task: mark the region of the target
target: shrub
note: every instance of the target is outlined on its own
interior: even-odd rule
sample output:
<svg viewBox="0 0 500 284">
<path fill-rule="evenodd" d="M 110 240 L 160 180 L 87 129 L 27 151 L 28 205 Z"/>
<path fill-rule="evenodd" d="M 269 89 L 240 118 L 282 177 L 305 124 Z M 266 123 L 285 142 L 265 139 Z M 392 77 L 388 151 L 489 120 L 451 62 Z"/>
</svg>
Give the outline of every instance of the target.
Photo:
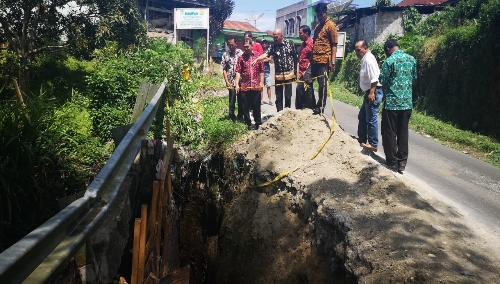
<svg viewBox="0 0 500 284">
<path fill-rule="evenodd" d="M 94 133 L 104 141 L 108 141 L 111 136 L 110 130 L 118 126 L 129 124 L 141 80 L 142 81 L 160 85 L 167 77 L 168 83 L 166 90 L 166 99 L 171 102 L 182 95 L 180 83 L 184 80 L 181 75 L 183 66 L 192 64 L 193 56 L 192 50 L 181 44 L 174 46 L 161 39 L 154 39 L 149 41 L 147 47 L 122 51 L 118 50 L 116 44 L 110 43 L 102 50 L 96 51 L 96 66 L 92 73 L 87 78 L 91 112 Z"/>
<path fill-rule="evenodd" d="M 58 210 L 57 199 L 79 191 L 84 190 L 98 167 L 109 157 L 109 153 L 97 139 L 88 136 L 89 117 L 85 111 L 85 100 L 77 94 L 73 94 L 75 99 L 59 107 L 55 100 L 48 100 L 45 95 L 26 97 L 26 108 L 22 109 L 17 103 L 4 103 L 1 108 L 0 115 L 0 238 L 0 251 L 7 247 L 53 215 Z"/>
</svg>

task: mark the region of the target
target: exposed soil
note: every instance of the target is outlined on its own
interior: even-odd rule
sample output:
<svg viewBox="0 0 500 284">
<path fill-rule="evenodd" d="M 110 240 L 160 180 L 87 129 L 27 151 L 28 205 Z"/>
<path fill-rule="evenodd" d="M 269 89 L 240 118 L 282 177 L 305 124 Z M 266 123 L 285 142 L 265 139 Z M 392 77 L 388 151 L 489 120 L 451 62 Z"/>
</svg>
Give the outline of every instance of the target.
<svg viewBox="0 0 500 284">
<path fill-rule="evenodd" d="M 309 160 L 329 136 L 331 121 L 312 115 L 310 110 L 285 110 L 267 121 L 245 141 L 235 144 L 226 158 L 226 173 L 233 176 L 229 179 L 233 197 L 226 208 L 219 236 L 217 283 L 496 283 L 500 283 L 500 250 L 497 239 L 484 232 L 480 232 L 451 204 L 409 178 L 383 166 L 378 156 L 365 152 L 355 140 L 337 126 L 331 139 L 315 160 Z M 272 185 L 256 188 L 252 187 L 273 179 L 280 173 L 292 171 L 299 166 L 297 170 Z"/>
</svg>

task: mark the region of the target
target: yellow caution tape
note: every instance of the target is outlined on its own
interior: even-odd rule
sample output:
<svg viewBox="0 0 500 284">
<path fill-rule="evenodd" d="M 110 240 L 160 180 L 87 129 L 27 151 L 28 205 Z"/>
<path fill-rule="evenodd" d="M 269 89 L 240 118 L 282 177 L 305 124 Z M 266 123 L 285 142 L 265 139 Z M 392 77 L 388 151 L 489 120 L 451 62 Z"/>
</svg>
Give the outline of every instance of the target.
<svg viewBox="0 0 500 284">
<path fill-rule="evenodd" d="M 249 188 L 258 188 L 267 186 L 272 184 L 280 180 L 285 177 L 294 172 L 300 168 L 300 167 L 301 166 L 297 167 L 293 170 L 289 172 L 285 172 L 281 173 L 277 176 L 271 181 L 266 182 L 258 185 L 256 186 L 252 186 Z"/>
<path fill-rule="evenodd" d="M 328 77 L 326 70 L 323 75 L 311 78 L 311 82 L 321 77 L 325 77 L 326 78 L 328 93 L 331 102 L 332 108 L 332 125 L 330 131 L 329 137 L 323 142 L 321 146 L 318 150 L 310 159 L 311 161 L 316 158 L 330 140 L 334 132 L 334 129 L 336 125 L 336 119 L 333 102 L 333 96 Z M 266 182 L 255 186 L 250 186 L 250 188 L 258 188 L 267 186 L 273 184 L 299 169 L 304 165 L 301 165 L 296 167 L 296 168 L 289 172 L 284 172 L 279 174 L 271 181 Z M 267 86 L 254 86 L 246 87 L 249 89 L 259 89 L 264 87 L 281 86 L 292 84 L 303 83 L 307 82 L 296 79 L 298 80 L 295 81 Z M 214 90 L 221 89 L 229 89 L 227 90 L 236 89 L 233 87 L 204 86 L 202 84 L 199 84 L 199 87 L 214 89 Z M 183 71 L 182 71 L 184 79 L 189 79 L 189 64 L 183 65 Z M 304 87 L 307 91 L 308 86 L 304 83 Z"/>
<path fill-rule="evenodd" d="M 336 119 L 333 102 L 333 95 L 328 78 L 327 78 L 327 74 L 325 71 L 325 74 L 314 78 L 315 79 L 325 75 L 326 79 L 328 92 L 330 98 L 332 109 L 332 125 L 330 129 L 330 133 L 328 137 L 323 143 L 316 153 L 310 158 L 310 162 L 311 161 L 316 158 L 330 140 L 334 132 L 334 129 L 336 125 Z M 300 165 L 290 172 L 284 172 L 279 174 L 276 178 L 271 181 L 266 182 L 258 185 L 256 186 L 252 186 L 249 188 L 258 188 L 267 186 L 272 184 L 280 180 L 299 169 L 303 167 L 303 165 Z"/>
</svg>

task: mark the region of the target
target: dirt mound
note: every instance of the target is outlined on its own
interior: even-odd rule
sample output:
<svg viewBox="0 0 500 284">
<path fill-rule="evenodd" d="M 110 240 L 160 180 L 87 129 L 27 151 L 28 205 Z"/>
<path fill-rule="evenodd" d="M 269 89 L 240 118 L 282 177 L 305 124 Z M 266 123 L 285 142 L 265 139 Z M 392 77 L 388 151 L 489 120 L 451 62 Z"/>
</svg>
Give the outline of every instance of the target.
<svg viewBox="0 0 500 284">
<path fill-rule="evenodd" d="M 219 236 L 219 263 L 217 278 L 219 283 L 481 283 L 500 283 L 497 248 L 493 251 L 466 224 L 462 215 L 452 207 L 437 200 L 420 195 L 415 184 L 381 165 L 378 156 L 364 152 L 354 139 L 336 126 L 334 135 L 314 161 L 310 159 L 329 136 L 331 121 L 319 116 L 313 116 L 309 110 L 300 111 L 287 109 L 265 123 L 244 142 L 234 146 L 233 163 L 234 176 L 247 177 L 241 183 L 235 178 L 232 204 L 227 207 Z M 273 179 L 282 172 L 292 172 L 280 181 L 264 187 L 252 187 Z"/>
</svg>

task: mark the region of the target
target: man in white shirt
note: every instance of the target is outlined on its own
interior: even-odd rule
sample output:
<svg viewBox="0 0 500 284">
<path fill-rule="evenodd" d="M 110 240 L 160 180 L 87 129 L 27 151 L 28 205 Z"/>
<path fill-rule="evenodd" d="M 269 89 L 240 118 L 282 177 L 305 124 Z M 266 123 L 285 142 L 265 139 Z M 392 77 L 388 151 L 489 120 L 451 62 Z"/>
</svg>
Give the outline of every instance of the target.
<svg viewBox="0 0 500 284">
<path fill-rule="evenodd" d="M 358 115 L 358 142 L 364 147 L 373 151 L 378 151 L 378 110 L 383 98 L 382 86 L 379 82 L 380 70 L 376 59 L 373 54 L 369 51 L 368 46 L 365 40 L 361 40 L 355 43 L 355 50 L 357 57 L 361 60 L 360 77 L 360 87 L 364 94 L 363 104 Z"/>
</svg>

